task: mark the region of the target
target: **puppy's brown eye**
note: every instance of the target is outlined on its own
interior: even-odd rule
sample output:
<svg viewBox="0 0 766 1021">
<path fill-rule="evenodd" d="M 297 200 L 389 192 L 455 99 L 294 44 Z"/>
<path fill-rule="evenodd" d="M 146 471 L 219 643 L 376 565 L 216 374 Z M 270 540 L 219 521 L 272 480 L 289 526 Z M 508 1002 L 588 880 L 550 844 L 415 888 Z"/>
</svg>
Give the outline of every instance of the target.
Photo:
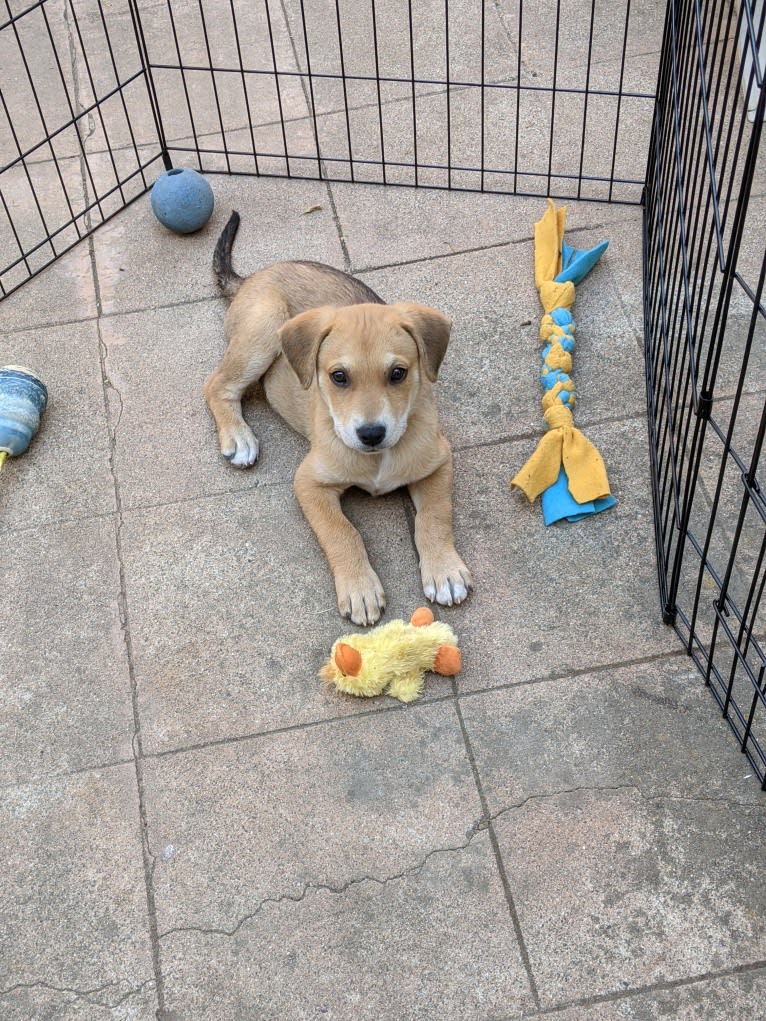
<svg viewBox="0 0 766 1021">
<path fill-rule="evenodd" d="M 331 380 L 339 387 L 344 387 L 348 385 L 348 377 L 345 371 L 341 370 L 336 370 L 330 373 Z"/>
<path fill-rule="evenodd" d="M 389 378 L 389 381 L 394 384 L 403 382 L 407 375 L 408 370 L 401 366 L 395 366 L 391 371 Z"/>
</svg>

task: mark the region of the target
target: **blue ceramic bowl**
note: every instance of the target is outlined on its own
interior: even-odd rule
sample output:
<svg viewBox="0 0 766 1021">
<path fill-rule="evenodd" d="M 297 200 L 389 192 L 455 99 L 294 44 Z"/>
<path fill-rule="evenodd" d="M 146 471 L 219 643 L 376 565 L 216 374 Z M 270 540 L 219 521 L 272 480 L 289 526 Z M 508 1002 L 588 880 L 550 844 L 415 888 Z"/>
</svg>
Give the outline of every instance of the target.
<svg viewBox="0 0 766 1021">
<path fill-rule="evenodd" d="M 18 366 L 6 366 L 0 369 L 0 451 L 4 451 L 14 457 L 25 452 L 39 427 L 41 416 L 47 404 L 48 392 L 43 382 L 28 369 Z"/>
</svg>

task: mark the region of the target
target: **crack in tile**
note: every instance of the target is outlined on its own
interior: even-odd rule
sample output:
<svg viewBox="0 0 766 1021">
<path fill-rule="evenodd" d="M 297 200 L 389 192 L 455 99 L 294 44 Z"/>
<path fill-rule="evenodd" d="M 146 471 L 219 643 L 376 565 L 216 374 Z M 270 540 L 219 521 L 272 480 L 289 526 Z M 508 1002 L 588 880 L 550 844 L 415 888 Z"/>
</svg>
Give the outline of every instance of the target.
<svg viewBox="0 0 766 1021">
<path fill-rule="evenodd" d="M 250 912 L 242 917 L 232 929 L 218 927 L 190 926 L 180 926 L 169 929 L 159 935 L 160 940 L 176 934 L 189 932 L 204 935 L 233 937 L 249 921 L 253 919 L 267 906 L 287 902 L 295 904 L 301 903 L 310 892 L 321 891 L 341 895 L 354 886 L 369 882 L 384 886 L 420 873 L 432 857 L 441 854 L 459 853 L 467 849 L 478 834 L 487 830 L 487 826 L 485 820 L 479 820 L 471 824 L 467 831 L 467 840 L 459 845 L 433 849 L 419 862 L 395 874 L 382 878 L 370 875 L 352 878 L 339 885 L 320 883 L 305 883 L 299 894 L 283 894 L 277 897 L 268 897 L 263 900 Z"/>
<path fill-rule="evenodd" d="M 506 806 L 490 814 L 488 818 L 489 824 L 509 812 L 522 808 L 530 802 L 538 800 L 548 800 L 570 794 L 606 791 L 633 790 L 643 796 L 641 791 L 634 785 L 628 784 L 609 786 L 582 786 L 554 791 L 533 793 L 524 798 L 520 801 Z"/>
<path fill-rule="evenodd" d="M 113 987 L 118 987 L 121 983 L 115 981 L 106 983 L 98 987 L 83 990 L 72 987 L 61 986 L 42 980 L 27 982 L 20 982 L 4 989 L 0 989 L 0 997 L 6 997 L 20 990 L 30 990 L 41 989 L 64 994 L 69 994 L 76 1000 L 83 1000 L 93 1005 L 103 1007 L 107 1009 L 115 1009 L 131 998 L 140 994 L 145 988 L 154 988 L 155 982 L 153 978 L 145 981 L 127 991 L 116 1000 L 112 1001 L 96 998 L 98 994 Z"/>
<path fill-rule="evenodd" d="M 119 407 L 116 421 L 110 429 L 112 443 L 116 445 L 116 439 L 117 431 L 121 423 L 124 406 L 122 395 L 107 374 L 104 380 L 104 386 L 115 395 L 119 403 Z M 109 355 L 105 353 L 105 360 Z"/>
<path fill-rule="evenodd" d="M 121 421 L 123 404 L 121 394 L 111 381 L 107 369 L 109 350 L 103 335 L 100 318 L 97 325 L 104 406 L 110 440 L 109 447 L 109 467 L 113 483 L 115 504 L 114 525 L 115 549 L 119 575 L 116 601 L 120 628 L 124 645 L 130 685 L 130 693 L 133 718 L 133 731 L 131 742 L 138 797 L 138 811 L 141 829 L 141 850 L 143 863 L 150 942 L 154 969 L 156 996 L 159 1010 L 164 1010 L 163 976 L 160 962 L 157 932 L 157 917 L 153 881 L 156 859 L 149 849 L 148 829 L 143 776 L 143 753 L 137 682 L 134 661 L 123 544 L 124 516 L 121 489 L 118 475 L 116 433 Z M 116 394 L 120 402 L 120 411 L 114 427 L 109 426 L 109 390 Z"/>
<path fill-rule="evenodd" d="M 467 839 L 459 845 L 433 849 L 419 862 L 395 874 L 382 878 L 370 875 L 355 877 L 337 885 L 325 883 L 306 883 L 298 894 L 284 894 L 277 897 L 265 897 L 254 909 L 239 919 L 233 927 L 180 926 L 172 928 L 158 935 L 160 940 L 181 933 L 197 933 L 204 936 L 219 936 L 231 938 L 245 925 L 270 905 L 277 905 L 287 902 L 295 904 L 301 903 L 310 893 L 320 891 L 341 895 L 353 887 L 369 882 L 383 886 L 420 873 L 431 858 L 440 854 L 460 853 L 469 847 L 477 835 L 488 831 L 497 819 L 534 801 L 547 800 L 571 794 L 608 792 L 631 791 L 647 802 L 680 801 L 727 803 L 739 809 L 746 807 L 762 811 L 761 806 L 743 806 L 741 802 L 728 798 L 647 793 L 635 784 L 624 783 L 611 785 L 583 785 L 552 791 L 531 794 L 517 802 L 484 815 L 472 823 L 466 832 Z"/>
<path fill-rule="evenodd" d="M 681 802 L 727 804 L 740 810 L 749 808 L 757 813 L 766 813 L 766 805 L 748 804 L 737 799 L 725 796 L 721 797 L 662 793 L 649 793 L 634 784 L 626 784 L 581 786 L 548 792 L 540 792 L 531 794 L 516 803 L 504 807 L 492 813 L 488 818 L 488 823 L 493 822 L 504 814 L 522 808 L 530 802 L 538 800 L 548 800 L 569 794 L 623 791 L 634 791 L 643 800 L 650 802 L 677 801 Z"/>
<path fill-rule="evenodd" d="M 103 384 L 107 394 L 107 409 L 111 411 L 111 402 L 109 394 L 113 394 L 117 399 L 118 405 L 116 420 L 113 425 L 108 425 L 111 443 L 110 458 L 112 470 L 114 471 L 114 457 L 116 450 L 116 440 L 117 432 L 121 423 L 124 407 L 124 402 L 120 391 L 113 381 L 108 371 L 109 357 L 109 346 L 105 340 L 99 322 L 98 335 L 103 367 Z"/>
</svg>

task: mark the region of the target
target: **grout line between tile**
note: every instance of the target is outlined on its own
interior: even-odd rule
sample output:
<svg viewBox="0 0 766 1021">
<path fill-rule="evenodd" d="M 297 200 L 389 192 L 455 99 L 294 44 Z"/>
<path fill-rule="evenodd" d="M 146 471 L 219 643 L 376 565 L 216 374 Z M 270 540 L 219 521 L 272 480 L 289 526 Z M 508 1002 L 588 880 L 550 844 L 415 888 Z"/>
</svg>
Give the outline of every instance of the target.
<svg viewBox="0 0 766 1021">
<path fill-rule="evenodd" d="M 407 706 L 397 702 L 391 705 L 376 705 L 368 710 L 292 724 L 270 729 L 203 741 L 192 744 L 144 753 L 144 759 L 158 759 L 233 744 L 262 739 L 284 734 L 363 719 L 381 713 L 415 711 L 447 701 L 461 701 L 465 699 L 500 691 L 568 680 L 574 677 L 602 674 L 633 666 L 647 665 L 665 660 L 681 660 L 686 654 L 684 648 L 674 649 L 667 652 L 641 658 L 600 664 L 500 685 L 461 692 L 436 695 Z"/>
<path fill-rule="evenodd" d="M 141 842 L 150 941 L 159 1017 L 164 1013 L 164 979 L 161 967 L 156 904 L 153 885 L 153 862 L 148 839 L 148 819 L 146 807 L 140 715 L 132 639 L 129 616 L 122 536 L 123 520 L 121 493 L 116 470 L 116 444 L 115 439 L 116 425 L 113 429 L 109 423 L 109 404 L 108 389 L 114 390 L 120 400 L 120 416 L 122 411 L 122 398 L 109 380 L 106 362 L 108 353 L 99 322 L 97 327 L 99 342 L 104 406 L 109 438 L 109 463 L 114 489 L 116 511 L 114 515 L 115 547 L 119 573 L 119 589 L 117 601 L 120 624 L 125 647 L 130 685 L 134 730 L 132 742 L 137 791 L 140 828 L 139 838 Z"/>
<path fill-rule="evenodd" d="M 183 754 L 244 743 L 320 727 L 352 722 L 380 714 L 419 710 L 446 702 L 462 703 L 464 700 L 513 689 L 566 681 L 578 676 L 599 675 L 628 667 L 684 659 L 686 651 L 681 647 L 656 655 L 613 663 L 606 663 L 528 679 L 464 691 L 450 692 L 430 697 L 408 706 L 394 701 L 390 704 L 375 705 L 366 710 L 242 734 L 234 735 L 156 751 L 141 751 L 142 761 L 157 760 Z M 41 784 L 73 775 L 133 764 L 134 758 L 84 766 L 45 775 L 18 778 L 11 783 L 0 784 L 0 790 L 31 784 Z"/>
<path fill-rule="evenodd" d="M 688 657 L 684 647 L 676 647 L 677 642 L 666 651 L 636 658 L 570 669 L 541 676 L 468 690 L 458 692 L 458 700 L 484 695 L 490 693 L 563 681 L 593 674 L 597 675 L 637 666 L 649 665 L 667 660 L 680 660 Z M 696 669 L 690 664 L 690 671 L 696 674 Z"/>
<path fill-rule="evenodd" d="M 352 267 L 351 260 L 343 227 L 337 208 L 330 180 L 326 180 L 325 185 L 334 223 L 343 255 L 344 269 L 345 273 L 352 273 Z"/>
<path fill-rule="evenodd" d="M 138 514 L 149 511 L 176 507 L 224 498 L 231 499 L 244 498 L 256 490 L 276 489 L 282 487 L 292 487 L 292 477 L 283 480 L 257 481 L 244 489 L 229 490 L 229 489 L 218 490 L 195 497 L 181 497 L 165 501 L 142 503 L 120 508 L 119 516 Z M 0 529 L 0 539 L 5 537 L 19 535 L 49 528 L 65 527 L 85 522 L 110 520 L 118 516 L 118 511 L 109 511 L 66 518 L 62 518 L 10 529 Z"/>
<path fill-rule="evenodd" d="M 72 73 L 75 103 L 79 110 L 85 109 L 80 97 L 80 74 L 77 57 L 77 47 L 72 26 L 69 15 L 69 11 L 65 6 L 64 11 L 64 23 L 69 51 L 70 66 Z M 84 216 L 85 223 L 88 230 L 87 238 L 89 259 L 94 288 L 94 292 L 96 303 L 96 319 L 101 314 L 101 298 L 92 236 L 93 222 L 91 211 L 87 211 Z M 76 131 L 80 147 L 77 157 L 79 167 L 83 198 L 87 205 L 89 167 L 84 145 L 86 139 L 82 139 L 80 125 L 76 125 Z M 88 114 L 88 119 L 92 130 L 93 114 Z"/>
<path fill-rule="evenodd" d="M 106 363 L 107 351 L 101 327 L 103 307 L 93 235 L 89 234 L 87 240 L 96 307 L 96 328 L 98 340 L 104 412 L 109 444 L 109 464 L 114 490 L 116 514 L 110 515 L 114 522 L 115 546 L 119 575 L 119 591 L 117 597 L 118 613 L 125 646 L 131 692 L 131 698 L 135 730 L 132 741 L 134 766 L 137 784 L 138 806 L 141 829 L 139 836 L 141 843 L 155 990 L 160 1015 L 163 1009 L 163 979 L 161 971 L 157 930 L 156 908 L 151 879 L 141 756 L 140 724 L 131 636 L 128 618 L 125 575 L 122 545 L 122 512 L 120 488 L 115 469 L 115 430 L 110 427 L 108 388 L 114 389 L 108 378 Z M 78 65 L 71 26 L 65 10 L 66 29 L 75 88 L 75 102 L 81 107 Z M 88 195 L 88 164 L 82 143 L 79 158 L 80 172 L 84 197 Z M 92 218 L 89 211 L 84 219 L 88 228 L 92 228 Z M 120 416 L 122 412 L 122 401 L 120 396 Z"/>
<path fill-rule="evenodd" d="M 481 246 L 471 246 L 411 259 L 353 268 L 331 185 L 351 183 L 325 180 L 332 213 L 344 259 L 344 271 L 357 275 L 437 262 L 459 256 L 481 253 L 531 242 L 531 238 L 527 237 L 489 243 Z M 94 240 L 96 235 L 92 234 L 82 240 L 88 242 L 97 304 L 97 315 L 71 320 L 53 320 L 28 326 L 10 328 L 7 333 L 19 333 L 62 326 L 75 325 L 97 319 L 103 319 L 176 309 L 212 301 L 219 302 L 220 298 L 215 292 L 174 302 L 156 302 L 149 306 L 123 309 L 103 310 L 97 271 Z M 581 231 L 599 230 L 599 225 L 572 229 L 569 234 L 574 235 Z M 506 196 L 511 199 L 524 198 L 531 199 L 535 196 Z M 356 182 L 362 185 L 366 182 Z"/>
<path fill-rule="evenodd" d="M 324 181 L 327 197 L 342 253 L 345 272 L 351 272 L 351 261 L 343 229 L 322 156 L 316 129 L 317 117 L 305 76 L 299 80 L 307 111 L 307 117 L 300 120 L 307 120 L 311 124 L 316 148 L 316 158 L 320 171 L 320 180 Z M 298 45 L 293 35 L 287 10 L 283 0 L 280 5 L 286 29 L 296 66 L 301 67 L 298 51 Z"/>
<path fill-rule="evenodd" d="M 96 323 L 99 317 L 96 312 L 92 315 L 86 315 L 73 319 L 55 320 L 51 320 L 47 322 L 37 322 L 32 325 L 14 326 L 4 327 L 3 331 L 5 335 L 12 335 L 16 333 L 26 333 L 37 331 L 69 326 L 80 326 L 83 324 L 91 322 Z M 93 271 L 93 267 L 91 262 L 91 271 Z M 90 240 L 90 238 L 82 240 Z M 78 241 L 78 245 L 82 243 Z"/>
<path fill-rule="evenodd" d="M 195 496 L 181 497 L 164 501 L 148 502 L 126 506 L 120 504 L 119 512 L 105 512 L 68 518 L 59 518 L 31 525 L 7 529 L 0 529 L 0 538 L 53 527 L 61 527 L 87 521 L 106 520 L 118 513 L 120 517 L 126 514 L 136 514 L 154 510 L 176 507 L 227 497 L 232 499 L 249 497 L 255 490 L 292 487 L 292 472 L 289 478 L 265 480 L 257 478 L 245 489 L 221 489 Z M 540 430 L 527 430 L 487 440 L 481 440 L 464 444 L 452 444 L 453 454 L 463 454 L 472 451 L 536 440 L 540 437 Z M 584 420 L 579 423 L 585 429 L 600 428 L 604 426 L 644 422 L 646 415 L 643 410 L 622 417 L 614 416 Z M 414 547 L 414 519 L 404 486 L 401 493 Z M 107 378 L 104 384 L 118 393 Z M 99 343 L 103 344 L 100 329 L 97 325 Z"/>
<path fill-rule="evenodd" d="M 434 262 L 459 256 L 474 254 L 520 245 L 533 243 L 534 237 L 530 235 L 492 242 L 483 245 L 473 246 L 452 250 L 446 252 L 442 251 L 428 256 L 421 256 L 411 259 L 359 267 L 354 269 L 354 274 L 371 273 L 396 268 Z M 610 230 L 622 223 L 630 223 L 634 221 L 626 219 L 625 221 L 615 221 L 608 224 L 595 224 L 578 227 L 568 228 L 566 237 L 570 238 L 581 233 L 589 233 L 601 230 Z M 509 199 L 535 200 L 537 196 L 509 195 Z M 488 195 L 498 194 L 489 192 L 483 194 Z M 332 182 L 345 184 L 350 182 Z"/>
<path fill-rule="evenodd" d="M 527 243 L 533 240 L 529 237 L 492 242 L 481 246 L 473 246 L 462 249 L 452 250 L 389 263 L 374 264 L 353 269 L 356 275 L 371 273 L 392 269 L 430 263 L 459 256 L 480 253 Z"/>
<path fill-rule="evenodd" d="M 453 452 L 459 453 L 533 440 L 538 440 L 543 430 L 542 424 L 539 429 L 531 430 L 514 434 L 513 433 L 487 440 L 480 440 L 461 445 L 452 443 Z M 646 418 L 646 410 L 641 410 L 620 416 L 607 416 L 602 418 L 596 417 L 592 419 L 583 418 L 576 424 L 583 429 L 599 428 L 606 425 L 617 425 L 635 422 L 644 422 Z"/>
<path fill-rule="evenodd" d="M 132 765 L 134 761 L 132 756 L 128 758 L 118 758 L 111 761 L 84 765 L 37 775 L 31 775 L 27 777 L 18 777 L 12 781 L 5 781 L 0 784 L 0 790 L 11 790 L 18 787 L 31 786 L 43 786 L 64 779 L 90 773 L 104 772 L 111 769 Z"/>
<path fill-rule="evenodd" d="M 392 705 L 376 706 L 368 710 L 286 725 L 276 728 L 204 741 L 189 745 L 144 753 L 144 759 L 160 759 L 186 753 L 248 742 L 321 727 L 361 720 L 380 714 L 403 712 L 408 709 L 414 711 L 454 699 L 453 693 L 430 697 L 415 704 L 405 705 L 398 702 Z"/>
<path fill-rule="evenodd" d="M 464 744 L 482 809 L 482 822 L 486 821 L 489 838 L 505 897 L 523 964 L 526 972 L 531 994 L 536 1007 L 540 1008 L 540 998 L 530 959 L 510 884 L 503 860 L 488 803 L 484 790 L 470 739 L 457 696 L 457 683 L 453 678 L 452 687 L 455 696 L 454 705 Z"/>
<path fill-rule="evenodd" d="M 524 1013 L 524 1018 L 552 1017 L 561 1012 L 565 1012 L 582 1007 L 596 1006 L 600 1004 L 625 1002 L 643 996 L 702 984 L 720 979 L 755 973 L 766 970 L 766 960 L 761 960 L 718 971 L 710 971 L 697 975 L 636 987 L 625 991 L 596 995 L 543 1008 L 535 1012 Z M 506 1021 L 505 1017 L 497 1021 Z M 510 1016 L 507 1021 L 513 1021 Z"/>
</svg>

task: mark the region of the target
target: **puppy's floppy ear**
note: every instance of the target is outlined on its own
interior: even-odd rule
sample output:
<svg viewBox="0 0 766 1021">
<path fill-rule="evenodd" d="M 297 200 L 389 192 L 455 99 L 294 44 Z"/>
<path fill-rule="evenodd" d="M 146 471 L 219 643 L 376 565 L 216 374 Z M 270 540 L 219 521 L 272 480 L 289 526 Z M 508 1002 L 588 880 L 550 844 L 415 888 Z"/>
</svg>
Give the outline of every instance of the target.
<svg viewBox="0 0 766 1021">
<path fill-rule="evenodd" d="M 336 310 L 331 306 L 323 306 L 298 314 L 286 322 L 279 330 L 279 336 L 284 354 L 304 389 L 309 389 L 315 374 L 318 351 L 321 344 L 332 328 Z"/>
<path fill-rule="evenodd" d="M 419 356 L 427 377 L 432 382 L 436 380 L 448 344 L 451 327 L 451 320 L 443 314 L 427 306 L 404 302 L 394 306 L 402 315 L 402 325 L 413 337 L 418 348 Z"/>
</svg>

